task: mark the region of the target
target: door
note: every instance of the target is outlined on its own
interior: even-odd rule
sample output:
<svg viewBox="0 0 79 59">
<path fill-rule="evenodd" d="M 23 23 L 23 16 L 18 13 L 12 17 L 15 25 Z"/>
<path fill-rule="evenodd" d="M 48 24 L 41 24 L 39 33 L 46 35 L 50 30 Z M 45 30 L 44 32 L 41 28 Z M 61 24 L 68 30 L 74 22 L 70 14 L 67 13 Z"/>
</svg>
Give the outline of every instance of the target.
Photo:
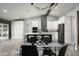
<svg viewBox="0 0 79 59">
<path fill-rule="evenodd" d="M 58 42 L 62 44 L 64 44 L 64 24 L 59 24 L 58 31 Z"/>
<path fill-rule="evenodd" d="M 78 37 L 77 41 L 78 47 L 79 45 L 79 11 L 77 11 L 77 31 L 78 29 L 77 35 L 77 39 Z"/>
</svg>

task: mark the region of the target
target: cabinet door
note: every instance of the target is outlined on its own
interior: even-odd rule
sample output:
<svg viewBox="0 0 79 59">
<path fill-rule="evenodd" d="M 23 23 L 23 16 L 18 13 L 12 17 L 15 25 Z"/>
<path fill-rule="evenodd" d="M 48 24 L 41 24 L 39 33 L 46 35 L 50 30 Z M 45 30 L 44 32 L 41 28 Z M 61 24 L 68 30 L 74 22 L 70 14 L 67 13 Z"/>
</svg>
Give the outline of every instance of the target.
<svg viewBox="0 0 79 59">
<path fill-rule="evenodd" d="M 12 24 L 12 38 L 23 38 L 24 32 L 24 21 L 13 21 Z"/>
</svg>

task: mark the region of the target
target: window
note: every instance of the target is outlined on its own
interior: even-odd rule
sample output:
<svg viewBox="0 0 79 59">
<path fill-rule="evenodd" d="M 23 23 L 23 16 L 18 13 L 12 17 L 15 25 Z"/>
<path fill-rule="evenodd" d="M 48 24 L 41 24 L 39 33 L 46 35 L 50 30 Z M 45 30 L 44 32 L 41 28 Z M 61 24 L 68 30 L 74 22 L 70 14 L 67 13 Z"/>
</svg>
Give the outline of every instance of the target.
<svg viewBox="0 0 79 59">
<path fill-rule="evenodd" d="M 0 38 L 1 40 L 6 39 L 8 39 L 8 31 L 9 33 L 8 28 L 9 25 L 8 24 L 4 24 L 0 23 Z"/>
</svg>

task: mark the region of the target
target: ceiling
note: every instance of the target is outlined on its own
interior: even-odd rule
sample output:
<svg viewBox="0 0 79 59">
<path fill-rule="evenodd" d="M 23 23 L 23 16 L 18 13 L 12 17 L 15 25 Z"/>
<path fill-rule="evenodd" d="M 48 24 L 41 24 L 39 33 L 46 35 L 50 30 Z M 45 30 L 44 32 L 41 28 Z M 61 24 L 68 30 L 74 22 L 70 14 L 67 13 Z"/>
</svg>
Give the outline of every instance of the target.
<svg viewBox="0 0 79 59">
<path fill-rule="evenodd" d="M 42 3 L 36 4 L 35 5 L 35 6 L 30 4 L 31 3 L 0 3 L 0 18 L 2 18 L 8 20 L 22 19 L 31 18 L 29 17 L 34 17 L 46 14 L 48 10 L 49 9 L 45 9 L 41 10 L 34 7 L 36 6 L 40 7 L 42 8 L 46 8 L 49 4 L 50 3 L 44 3 L 40 4 Z M 73 3 L 58 3 L 56 7 L 54 8 L 55 7 L 50 8 L 52 9 L 49 14 L 49 15 L 54 16 L 61 16 L 68 12 L 70 10 L 75 6 L 79 4 Z"/>
</svg>

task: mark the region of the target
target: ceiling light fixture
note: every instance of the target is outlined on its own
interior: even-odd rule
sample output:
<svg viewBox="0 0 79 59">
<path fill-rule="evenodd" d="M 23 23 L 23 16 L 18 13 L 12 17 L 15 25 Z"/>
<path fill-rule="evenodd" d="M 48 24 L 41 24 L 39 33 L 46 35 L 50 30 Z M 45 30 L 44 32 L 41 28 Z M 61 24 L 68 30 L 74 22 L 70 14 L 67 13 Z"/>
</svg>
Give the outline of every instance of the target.
<svg viewBox="0 0 79 59">
<path fill-rule="evenodd" d="M 6 13 L 8 11 L 4 9 L 3 12 Z"/>
<path fill-rule="evenodd" d="M 55 9 L 59 8 L 57 7 L 56 5 Z"/>
<path fill-rule="evenodd" d="M 16 17 L 16 19 L 19 19 L 19 17 Z"/>
<path fill-rule="evenodd" d="M 45 5 L 47 6 L 43 6 L 40 2 L 40 4 L 31 3 L 32 6 L 39 10 L 43 10 L 50 9 L 54 7 L 56 7 L 57 3 L 49 3 Z"/>
</svg>

